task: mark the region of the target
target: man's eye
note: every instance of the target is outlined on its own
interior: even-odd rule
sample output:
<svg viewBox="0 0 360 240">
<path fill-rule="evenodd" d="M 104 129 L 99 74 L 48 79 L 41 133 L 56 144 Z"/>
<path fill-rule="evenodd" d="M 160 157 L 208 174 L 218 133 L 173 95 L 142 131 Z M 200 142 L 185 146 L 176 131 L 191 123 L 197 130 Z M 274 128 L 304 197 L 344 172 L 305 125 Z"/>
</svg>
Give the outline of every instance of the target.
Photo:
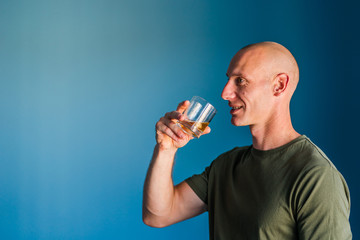
<svg viewBox="0 0 360 240">
<path fill-rule="evenodd" d="M 236 80 L 237 84 L 241 84 L 244 83 L 244 79 L 240 78 L 237 78 Z"/>
</svg>

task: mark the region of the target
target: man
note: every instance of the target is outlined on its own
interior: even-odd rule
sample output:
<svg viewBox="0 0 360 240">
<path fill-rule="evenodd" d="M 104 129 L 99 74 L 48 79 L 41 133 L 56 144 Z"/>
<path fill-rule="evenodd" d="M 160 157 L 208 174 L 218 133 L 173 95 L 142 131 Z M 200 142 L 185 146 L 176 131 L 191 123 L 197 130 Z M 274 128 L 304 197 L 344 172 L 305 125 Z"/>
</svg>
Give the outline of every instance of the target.
<svg viewBox="0 0 360 240">
<path fill-rule="evenodd" d="M 229 103 L 232 124 L 236 126 L 249 126 L 253 142 L 251 146 L 236 148 L 221 155 L 200 175 L 194 175 L 174 187 L 171 175 L 175 153 L 180 148 L 186 145 L 191 138 L 176 125 L 176 121 L 185 118 L 182 114 L 189 105 L 188 100 L 178 105 L 177 110 L 166 114 L 156 123 L 156 137 L 157 143 L 144 185 L 143 220 L 147 225 L 155 227 L 164 227 L 209 211 L 210 239 L 335 239 L 344 240 L 352 238 L 349 221 L 350 205 L 349 191 L 344 179 L 324 153 L 305 136 L 295 131 L 291 122 L 289 105 L 299 79 L 299 71 L 296 61 L 290 52 L 282 45 L 272 42 L 264 42 L 250 45 L 240 50 L 232 59 L 227 71 L 228 81 L 222 92 L 222 98 Z M 209 133 L 211 128 L 207 128 L 203 134 Z"/>
</svg>

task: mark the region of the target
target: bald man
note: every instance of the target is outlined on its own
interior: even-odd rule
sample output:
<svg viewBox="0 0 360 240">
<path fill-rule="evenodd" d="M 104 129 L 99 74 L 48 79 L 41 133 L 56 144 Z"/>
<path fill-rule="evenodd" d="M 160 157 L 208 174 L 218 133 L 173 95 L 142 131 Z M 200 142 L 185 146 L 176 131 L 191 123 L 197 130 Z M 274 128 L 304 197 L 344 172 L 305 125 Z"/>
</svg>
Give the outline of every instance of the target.
<svg viewBox="0 0 360 240">
<path fill-rule="evenodd" d="M 192 137 L 186 134 L 176 125 L 176 121 L 184 119 L 183 113 L 189 105 L 188 101 L 179 104 L 177 110 L 166 114 L 156 123 L 156 138 L 157 142 L 145 182 L 143 200 L 143 221 L 148 225 L 154 227 L 164 227 L 198 215 L 206 211 L 209 213 L 210 239 L 339 239 L 343 240 L 352 239 L 352 235 L 349 222 L 350 204 L 349 190 L 344 179 L 324 153 L 304 135 L 300 135 L 292 126 L 289 107 L 291 98 L 299 81 L 299 71 L 295 58 L 284 46 L 273 42 L 262 42 L 244 47 L 232 59 L 227 71 L 228 81 L 223 90 L 221 97 L 229 103 L 232 124 L 236 126 L 249 126 L 253 142 L 251 146 L 238 147 L 222 154 L 207 167 L 203 173 L 194 175 L 174 187 L 172 179 L 172 170 L 175 154 L 179 148 L 185 146 Z M 211 132 L 209 126 L 203 134 Z"/>
</svg>

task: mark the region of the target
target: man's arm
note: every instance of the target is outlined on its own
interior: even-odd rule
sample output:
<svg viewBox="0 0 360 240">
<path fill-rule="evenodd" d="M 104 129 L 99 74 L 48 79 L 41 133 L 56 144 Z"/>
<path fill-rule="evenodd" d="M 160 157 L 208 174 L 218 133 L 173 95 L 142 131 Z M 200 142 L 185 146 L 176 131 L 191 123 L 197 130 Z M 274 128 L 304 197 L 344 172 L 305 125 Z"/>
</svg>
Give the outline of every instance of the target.
<svg viewBox="0 0 360 240">
<path fill-rule="evenodd" d="M 297 218 L 296 220 L 298 225 L 299 239 L 333 239 L 352 240 L 352 235 L 349 222 L 350 206 L 350 200 L 349 191 L 346 182 L 338 171 L 332 167 L 326 166 L 328 167 L 316 167 L 307 172 L 298 187 L 297 196 L 295 201 L 297 202 Z"/>
<path fill-rule="evenodd" d="M 185 101 L 179 105 L 176 111 L 167 114 L 156 123 L 156 136 L 157 144 L 155 147 L 153 155 L 146 178 L 144 186 L 143 201 L 143 220 L 145 224 L 154 227 L 164 227 L 200 214 L 206 211 L 206 205 L 193 191 L 185 181 L 174 187 L 172 176 L 172 171 L 176 152 L 178 148 L 185 146 L 192 137 L 184 133 L 179 126 L 175 125 L 177 120 L 183 120 L 183 112 L 189 106 L 189 102 Z M 204 133 L 210 133 L 209 127 Z"/>
</svg>

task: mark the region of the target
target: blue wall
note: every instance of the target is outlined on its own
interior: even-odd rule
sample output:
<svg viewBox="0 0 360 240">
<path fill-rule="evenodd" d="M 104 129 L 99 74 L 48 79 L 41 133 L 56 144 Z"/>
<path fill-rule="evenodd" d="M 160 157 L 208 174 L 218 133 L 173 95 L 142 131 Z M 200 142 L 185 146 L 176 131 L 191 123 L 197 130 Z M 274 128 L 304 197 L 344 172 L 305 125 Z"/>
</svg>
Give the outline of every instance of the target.
<svg viewBox="0 0 360 240">
<path fill-rule="evenodd" d="M 231 125 L 227 104 L 220 96 L 222 88 L 227 81 L 225 74 L 229 62 L 234 53 L 246 44 L 267 40 L 280 42 L 292 51 L 299 63 L 301 80 L 292 102 L 293 123 L 296 129 L 309 137 L 324 150 L 347 180 L 352 196 L 351 222 L 354 238 L 360 238 L 360 221 L 359 158 L 357 154 L 360 133 L 359 104 L 359 19 L 354 1 L 260 1 L 221 1 L 113 0 L 65 0 L 1 1 L 0 6 L 0 239 L 150 239 L 208 239 L 207 214 L 164 229 L 155 229 L 145 226 L 141 219 L 142 186 L 155 142 L 154 135 L 154 123 L 166 112 L 174 109 L 177 103 L 194 95 L 203 96 L 217 107 L 218 113 L 212 123 L 212 133 L 190 143 L 178 153 L 174 173 L 175 183 L 195 173 L 199 173 L 219 154 L 235 146 L 252 144 L 248 128 L 236 128 Z"/>
</svg>

